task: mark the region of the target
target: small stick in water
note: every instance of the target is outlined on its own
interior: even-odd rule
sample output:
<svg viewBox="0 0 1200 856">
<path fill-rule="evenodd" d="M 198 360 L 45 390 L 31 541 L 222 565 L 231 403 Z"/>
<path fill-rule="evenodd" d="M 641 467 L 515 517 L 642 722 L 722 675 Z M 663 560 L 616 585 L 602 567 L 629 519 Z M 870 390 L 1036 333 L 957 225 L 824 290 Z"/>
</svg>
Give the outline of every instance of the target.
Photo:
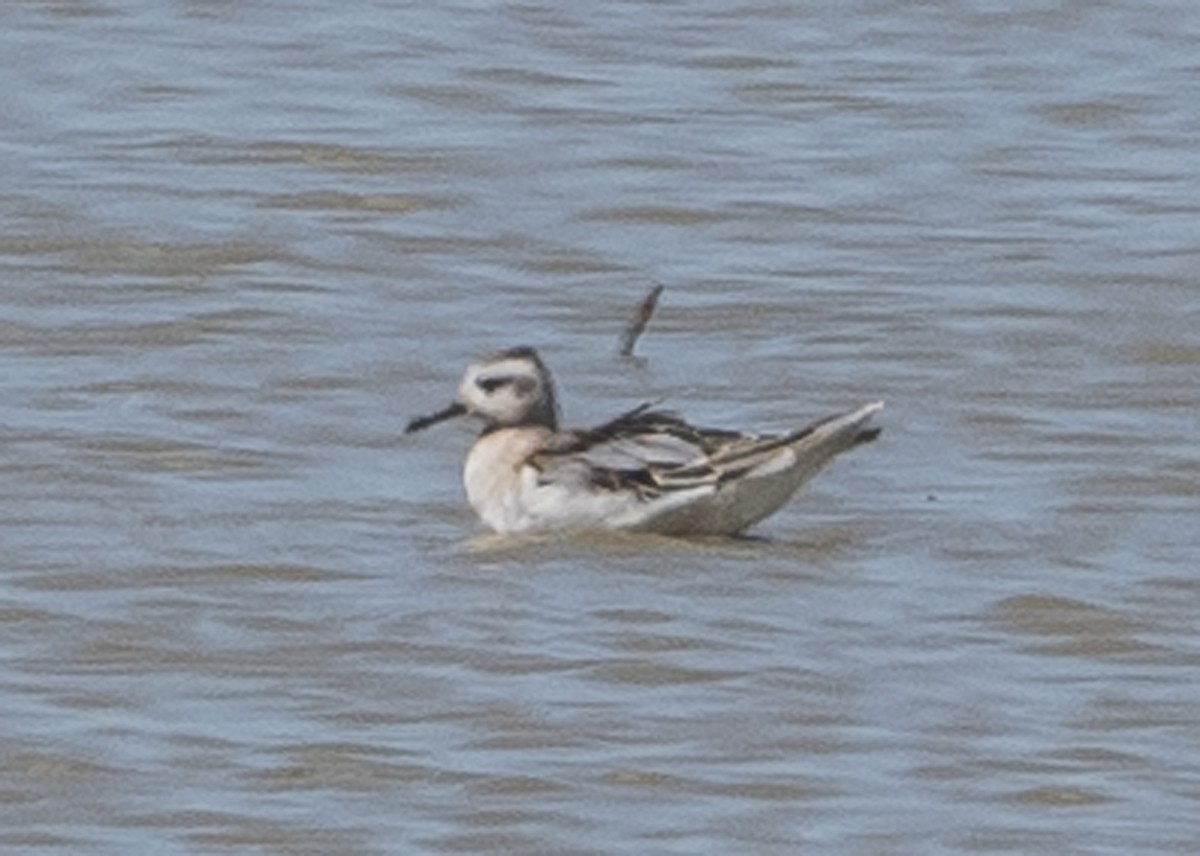
<svg viewBox="0 0 1200 856">
<path fill-rule="evenodd" d="M 627 357 L 632 356 L 635 345 L 648 323 L 656 308 L 659 297 L 665 287 L 660 284 L 655 286 L 637 308 L 623 336 L 619 352 L 621 356 Z"/>
</svg>

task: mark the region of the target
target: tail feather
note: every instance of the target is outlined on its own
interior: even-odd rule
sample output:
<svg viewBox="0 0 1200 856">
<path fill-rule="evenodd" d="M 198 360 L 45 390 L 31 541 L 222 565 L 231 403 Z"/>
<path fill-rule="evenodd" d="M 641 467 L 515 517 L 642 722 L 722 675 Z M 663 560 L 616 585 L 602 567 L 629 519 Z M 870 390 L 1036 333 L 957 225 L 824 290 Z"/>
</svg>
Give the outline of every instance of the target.
<svg viewBox="0 0 1200 856">
<path fill-rule="evenodd" d="M 814 472 L 835 456 L 855 446 L 872 441 L 878 437 L 882 429 L 868 424 L 872 417 L 883 408 L 883 402 L 873 402 L 850 412 L 823 419 L 792 434 L 789 445 L 799 460 L 803 470 Z"/>
</svg>

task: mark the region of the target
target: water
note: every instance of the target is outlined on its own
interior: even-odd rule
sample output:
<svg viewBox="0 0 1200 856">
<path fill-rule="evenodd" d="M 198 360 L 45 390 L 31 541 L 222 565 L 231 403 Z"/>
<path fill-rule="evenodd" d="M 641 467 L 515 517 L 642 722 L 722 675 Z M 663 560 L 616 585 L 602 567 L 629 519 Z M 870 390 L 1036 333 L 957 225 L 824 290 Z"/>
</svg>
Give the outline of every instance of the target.
<svg viewBox="0 0 1200 856">
<path fill-rule="evenodd" d="M 683 4 L 623 2 L 559 5 L 29 0 L 0 8 L 0 266 L 0 734 L 0 842 L 8 853 L 1194 853 L 1200 833 L 1200 682 L 1196 419 L 1200 396 L 1198 10 L 1184 2 Z M 841 460 L 751 540 L 690 543 L 650 538 L 517 543 L 481 534 L 457 485 L 466 426 L 402 438 L 404 421 L 446 403 L 464 363 L 483 350 L 537 344 L 556 373 L 570 422 L 584 424 L 658 394 L 699 422 L 774 430 L 879 396 L 887 399 L 882 440 Z M 624 318 L 655 282 L 667 288 L 634 362 L 615 357 Z"/>
</svg>

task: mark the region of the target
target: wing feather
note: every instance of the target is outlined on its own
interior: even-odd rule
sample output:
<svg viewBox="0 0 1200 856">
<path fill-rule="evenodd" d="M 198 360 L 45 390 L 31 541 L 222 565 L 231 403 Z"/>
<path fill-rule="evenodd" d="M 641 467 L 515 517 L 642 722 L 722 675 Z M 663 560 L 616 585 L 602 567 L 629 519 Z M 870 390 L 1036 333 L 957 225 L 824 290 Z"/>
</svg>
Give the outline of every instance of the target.
<svg viewBox="0 0 1200 856">
<path fill-rule="evenodd" d="M 591 486 L 612 490 L 631 489 L 644 498 L 718 483 L 752 467 L 733 464 L 766 442 L 774 444 L 776 439 L 733 431 L 693 426 L 672 412 L 653 409 L 655 402 L 647 402 L 593 429 L 561 432 L 529 461 L 548 479 L 568 477 L 581 478 L 584 471 Z"/>
</svg>

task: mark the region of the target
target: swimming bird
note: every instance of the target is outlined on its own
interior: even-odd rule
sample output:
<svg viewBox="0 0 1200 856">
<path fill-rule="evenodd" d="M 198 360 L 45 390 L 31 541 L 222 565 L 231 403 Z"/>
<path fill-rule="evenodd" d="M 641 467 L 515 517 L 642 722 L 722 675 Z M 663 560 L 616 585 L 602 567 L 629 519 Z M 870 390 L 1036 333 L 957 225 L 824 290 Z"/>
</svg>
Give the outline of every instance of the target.
<svg viewBox="0 0 1200 856">
<path fill-rule="evenodd" d="M 786 434 L 766 435 L 692 426 L 673 413 L 654 409 L 654 402 L 643 404 L 595 428 L 560 430 L 558 404 L 551 374 L 534 348 L 515 347 L 474 362 L 466 369 L 454 403 L 436 413 L 410 421 L 406 434 L 464 414 L 482 420 L 483 430 L 467 455 L 462 479 L 471 505 L 487 527 L 504 534 L 557 531 L 630 530 L 672 535 L 729 535 L 741 533 L 779 509 L 801 485 L 839 453 L 877 437 L 881 429 L 868 424 L 884 403 L 876 402 L 819 420 Z"/>
</svg>

